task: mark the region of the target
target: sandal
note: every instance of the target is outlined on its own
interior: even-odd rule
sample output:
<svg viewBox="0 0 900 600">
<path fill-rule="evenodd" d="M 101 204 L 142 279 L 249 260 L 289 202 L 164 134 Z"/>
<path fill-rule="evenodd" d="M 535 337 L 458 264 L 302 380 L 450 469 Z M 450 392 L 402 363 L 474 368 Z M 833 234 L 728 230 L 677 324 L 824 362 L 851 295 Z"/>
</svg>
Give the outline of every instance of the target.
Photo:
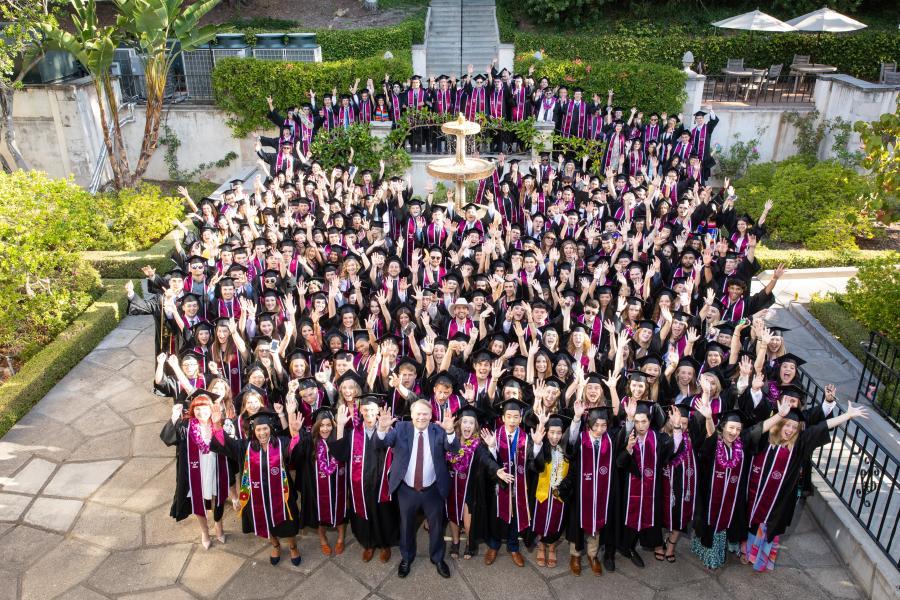
<svg viewBox="0 0 900 600">
<path fill-rule="evenodd" d="M 330 546 L 328 545 L 327 541 L 320 541 L 320 548 L 323 555 L 328 556 L 332 555 L 332 550 Z"/>
<path fill-rule="evenodd" d="M 294 545 L 289 547 L 290 553 L 291 555 L 290 560 L 293 566 L 299 566 L 302 562 L 302 557 L 297 546 L 298 545 Z M 294 556 L 295 551 L 297 555 Z"/>
<path fill-rule="evenodd" d="M 281 558 L 281 548 L 280 544 L 274 545 L 271 549 L 270 560 L 270 564 L 274 566 L 280 562 Z"/>
<path fill-rule="evenodd" d="M 536 558 L 535 560 L 538 566 L 542 567 L 546 566 L 545 550 L 545 546 L 543 543 L 539 543 L 537 547 Z"/>
<path fill-rule="evenodd" d="M 547 566 L 552 568 L 557 566 L 556 545 L 551 543 L 548 547 L 547 560 Z"/>
<path fill-rule="evenodd" d="M 463 555 L 464 560 L 469 560 L 477 555 L 477 548 L 467 544 L 466 550 Z"/>
<path fill-rule="evenodd" d="M 455 542 L 451 544 L 449 553 L 451 558 L 455 559 L 459 559 L 459 554 L 460 544 L 459 542 Z"/>
<path fill-rule="evenodd" d="M 653 553 L 656 560 L 661 562 L 665 560 L 665 556 L 664 552 L 654 549 Z"/>
<path fill-rule="evenodd" d="M 670 564 L 676 562 L 675 550 L 676 546 L 676 542 L 671 541 L 667 536 L 665 543 L 665 560 Z M 668 550 L 670 543 L 672 548 L 672 552 L 671 556 L 668 552 Z"/>
<path fill-rule="evenodd" d="M 341 555 L 343 552 L 345 548 L 344 541 L 342 540 L 338 540 L 334 548 L 334 551 L 335 555 Z"/>
</svg>

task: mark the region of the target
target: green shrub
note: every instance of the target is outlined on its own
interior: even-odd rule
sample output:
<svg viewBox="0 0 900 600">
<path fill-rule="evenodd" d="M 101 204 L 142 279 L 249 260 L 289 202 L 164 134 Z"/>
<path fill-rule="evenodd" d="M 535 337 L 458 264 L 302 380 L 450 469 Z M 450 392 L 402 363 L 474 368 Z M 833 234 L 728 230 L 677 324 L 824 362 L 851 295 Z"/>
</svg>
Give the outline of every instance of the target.
<svg viewBox="0 0 900 600">
<path fill-rule="evenodd" d="M 605 103 L 607 90 L 615 90 L 615 103 L 624 106 L 635 106 L 646 113 L 666 111 L 675 114 L 679 113 L 686 98 L 684 90 L 686 75 L 682 70 L 654 63 L 621 63 L 603 62 L 599 60 L 586 61 L 568 58 L 548 58 L 545 52 L 543 60 L 537 60 L 531 53 L 517 56 L 515 67 L 517 72 L 524 73 L 533 65 L 535 79 L 546 76 L 554 86 L 564 84 L 570 87 L 577 86 L 584 88 L 587 101 L 596 92 Z"/>
<path fill-rule="evenodd" d="M 839 303 L 839 297 L 830 294 L 826 296 L 813 296 L 807 306 L 810 313 L 847 349 L 861 361 L 865 361 L 865 351 L 861 343 L 869 340 L 869 330 L 853 318 L 851 314 Z"/>
<path fill-rule="evenodd" d="M 379 81 L 386 72 L 393 78 L 405 80 L 412 75 L 411 61 L 402 58 L 386 59 L 373 57 L 318 63 L 288 63 L 248 59 L 228 58 L 218 61 L 212 73 L 213 88 L 217 105 L 233 115 L 228 121 L 236 137 L 243 137 L 255 129 L 266 127 L 269 122 L 266 118 L 267 109 L 266 97 L 271 95 L 276 106 L 285 106 L 308 101 L 308 90 L 315 90 L 317 106 L 321 106 L 323 97 L 335 88 L 344 93 L 358 77 L 364 82 L 369 77 Z"/>
<path fill-rule="evenodd" d="M 856 237 L 872 237 L 873 231 L 866 213 L 867 182 L 863 177 L 835 162 L 820 162 L 810 167 L 797 158 L 782 162 L 752 165 L 745 176 L 734 184 L 738 194 L 737 210 L 759 216 L 767 199 L 772 199 L 775 203 L 766 223 L 772 240 L 777 243 L 800 244 L 810 250 L 851 250 L 856 248 Z"/>
<path fill-rule="evenodd" d="M 805 269 L 835 267 L 861 266 L 873 263 L 891 255 L 891 251 L 883 250 L 819 250 L 770 248 L 760 244 L 757 248 L 755 256 L 762 269 L 774 269 L 780 264 L 784 264 L 787 269 Z"/>
<path fill-rule="evenodd" d="M 790 65 L 795 54 L 812 55 L 817 62 L 836 66 L 840 72 L 871 80 L 878 78 L 880 62 L 900 62 L 900 35 L 895 31 L 865 31 L 852 34 L 784 34 L 738 33 L 725 36 L 713 33 L 696 35 L 658 29 L 651 35 L 637 35 L 629 28 L 623 32 L 598 35 L 593 31 L 582 34 L 556 34 L 544 32 L 516 31 L 514 41 L 517 53 L 532 52 L 542 48 L 552 56 L 560 58 L 620 62 L 657 63 L 677 67 L 681 66 L 682 57 L 686 51 L 691 50 L 697 63 L 703 62 L 705 73 L 718 74 L 725 65 L 727 58 L 743 57 L 746 64 L 761 67 L 777 64 Z"/>
<path fill-rule="evenodd" d="M 182 218 L 184 213 L 182 201 L 178 198 L 162 195 L 160 188 L 154 185 L 144 184 L 138 189 L 125 189 L 114 195 L 113 200 L 115 206 L 111 228 L 116 241 L 113 248 L 125 250 L 135 250 L 149 247 L 169 232 L 173 227 L 173 222 Z"/>
<path fill-rule="evenodd" d="M 366 125 L 358 124 L 346 129 L 341 128 L 320 132 L 313 142 L 311 151 L 327 172 L 336 166 L 345 164 L 351 148 L 354 152 L 354 164 L 360 169 L 368 169 L 377 172 L 383 160 L 385 167 L 385 176 L 402 176 L 411 163 L 409 155 L 402 146 L 406 129 L 396 129 L 387 139 L 382 140 L 371 135 Z"/>
<path fill-rule="evenodd" d="M 900 287 L 900 270 L 898 266 L 900 254 L 894 253 L 889 256 L 874 263 L 860 267 L 858 274 L 848 282 L 846 294 L 842 298 L 843 303 L 855 319 L 870 329 L 881 332 L 894 341 L 900 341 Z"/>
</svg>

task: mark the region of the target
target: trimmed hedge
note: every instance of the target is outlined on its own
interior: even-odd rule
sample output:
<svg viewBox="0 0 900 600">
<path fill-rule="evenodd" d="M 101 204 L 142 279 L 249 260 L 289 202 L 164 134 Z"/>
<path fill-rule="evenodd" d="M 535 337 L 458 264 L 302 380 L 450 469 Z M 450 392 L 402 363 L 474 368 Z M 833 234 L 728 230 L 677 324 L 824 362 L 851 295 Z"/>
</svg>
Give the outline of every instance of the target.
<svg viewBox="0 0 900 600">
<path fill-rule="evenodd" d="M 865 361 L 865 352 L 860 343 L 869 341 L 869 330 L 855 319 L 838 301 L 832 294 L 827 296 L 814 296 L 807 307 L 810 313 L 848 350 L 861 361 Z"/>
<path fill-rule="evenodd" d="M 318 63 L 277 62 L 252 59 L 226 58 L 218 62 L 211 73 L 216 105 L 234 116 L 227 120 L 236 137 L 240 138 L 257 129 L 267 127 L 270 123 L 266 118 L 267 110 L 266 97 L 271 95 L 276 106 L 295 105 L 308 100 L 307 92 L 311 89 L 316 92 L 317 105 L 321 107 L 323 97 L 335 88 L 341 93 L 346 91 L 357 78 L 361 79 L 360 86 L 365 85 L 366 78 L 372 78 L 376 81 L 382 80 L 385 73 L 396 79 L 407 80 L 412 74 L 411 61 L 407 58 L 384 59 L 379 57 L 373 57 Z"/>
<path fill-rule="evenodd" d="M 705 73 L 718 74 L 725 65 L 727 58 L 744 58 L 746 64 L 762 68 L 774 64 L 790 65 L 795 54 L 809 55 L 817 62 L 836 66 L 840 72 L 871 80 L 878 78 L 880 62 L 900 62 L 900 34 L 889 31 L 867 31 L 839 35 L 777 34 L 745 33 L 724 35 L 690 35 L 676 34 L 645 36 L 618 34 L 553 34 L 516 31 L 514 41 L 517 54 L 544 49 L 547 54 L 561 58 L 616 62 L 657 63 L 680 67 L 683 54 L 689 50 L 693 52 L 695 63 L 703 62 Z"/>
<path fill-rule="evenodd" d="M 756 249 L 755 256 L 762 269 L 773 269 L 783 262 L 787 269 L 801 269 L 851 266 L 859 267 L 877 262 L 892 255 L 892 251 L 884 250 L 825 250 L 785 249 L 769 248 L 761 244 Z"/>
<path fill-rule="evenodd" d="M 848 282 L 846 292 L 840 299 L 843 306 L 861 323 L 870 329 L 881 332 L 894 342 L 900 342 L 900 277 L 898 266 L 900 262 L 900 253 L 895 252 L 887 257 L 873 263 L 862 266 L 854 277 Z"/>
<path fill-rule="evenodd" d="M 592 95 L 597 93 L 605 103 L 607 90 L 613 89 L 615 93 L 615 103 L 624 107 L 636 106 L 646 114 L 665 111 L 674 114 L 679 113 L 686 98 L 684 87 L 687 75 L 681 69 L 653 63 L 619 63 L 550 58 L 545 55 L 541 61 L 528 54 L 517 55 L 515 66 L 516 72 L 526 73 L 531 66 L 535 66 L 534 75 L 535 79 L 546 76 L 554 86 L 564 84 L 570 87 L 577 86 L 584 88 L 586 101 L 590 101 Z"/>
<path fill-rule="evenodd" d="M 148 249 L 140 251 L 87 251 L 82 253 L 82 258 L 93 266 L 104 279 L 126 279 L 141 277 L 141 268 L 147 265 L 152 266 L 158 273 L 164 273 L 173 267 L 171 256 L 175 246 L 174 241 L 175 236 L 179 235 L 178 230 L 174 230 Z M 193 226 L 190 221 L 184 221 L 185 225 L 189 228 Z"/>
<path fill-rule="evenodd" d="M 106 280 L 103 285 L 106 291 L 49 344 L 25 363 L 21 369 L 0 387 L 0 438 L 23 416 L 64 376 L 110 332 L 114 329 L 125 313 L 127 302 L 122 288 L 124 280 Z"/>
</svg>

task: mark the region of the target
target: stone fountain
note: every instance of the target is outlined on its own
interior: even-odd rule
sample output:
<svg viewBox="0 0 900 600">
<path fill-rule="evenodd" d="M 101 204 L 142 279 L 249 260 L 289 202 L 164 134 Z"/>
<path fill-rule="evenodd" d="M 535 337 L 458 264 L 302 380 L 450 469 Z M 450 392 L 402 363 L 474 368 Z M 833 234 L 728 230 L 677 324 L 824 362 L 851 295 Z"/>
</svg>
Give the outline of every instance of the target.
<svg viewBox="0 0 900 600">
<path fill-rule="evenodd" d="M 481 130 L 479 123 L 467 121 L 461 112 L 458 119 L 444 123 L 441 128 L 444 133 L 456 137 L 456 151 L 454 157 L 448 157 L 434 160 L 427 165 L 427 172 L 436 179 L 455 182 L 455 207 L 460 208 L 467 204 L 465 182 L 483 179 L 492 175 L 495 169 L 494 163 L 480 158 L 466 157 L 466 137 L 478 134 Z"/>
</svg>

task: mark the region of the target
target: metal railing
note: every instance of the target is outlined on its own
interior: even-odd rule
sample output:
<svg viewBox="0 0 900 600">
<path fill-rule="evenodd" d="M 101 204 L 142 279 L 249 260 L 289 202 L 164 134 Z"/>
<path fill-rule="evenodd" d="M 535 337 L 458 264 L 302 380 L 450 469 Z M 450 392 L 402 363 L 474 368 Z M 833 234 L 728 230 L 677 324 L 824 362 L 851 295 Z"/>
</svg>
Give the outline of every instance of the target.
<svg viewBox="0 0 900 600">
<path fill-rule="evenodd" d="M 880 443 L 866 428 L 863 421 L 853 420 L 832 429 L 831 442 L 815 450 L 812 455 L 812 465 L 866 532 L 896 568 L 900 569 L 900 538 L 897 534 L 900 517 L 900 462 L 894 454 Z M 801 368 L 797 382 L 806 392 L 806 406 L 810 408 L 820 404 L 824 398 L 824 389 L 815 383 Z M 844 411 L 837 405 L 832 417 L 840 414 Z"/>
<path fill-rule="evenodd" d="M 103 172 L 105 166 L 108 158 L 108 149 L 105 143 L 103 143 L 93 168 L 90 182 L 88 188 L 91 193 L 95 193 L 100 189 Z M 126 115 L 120 118 L 119 123 L 119 128 L 135 121 L 134 110 L 134 102 L 129 102 L 119 107 L 119 113 Z M 113 120 L 110 118 L 108 130 L 112 131 Z M 113 135 L 113 143 L 115 143 L 115 138 Z"/>
<path fill-rule="evenodd" d="M 872 331 L 868 343 L 863 345 L 865 350 L 865 359 L 856 394 L 857 401 L 869 401 L 877 411 L 879 411 L 894 428 L 899 429 L 898 416 L 900 412 L 900 364 L 900 348 L 880 333 Z"/>
<path fill-rule="evenodd" d="M 815 77 L 798 75 L 781 75 L 777 77 L 769 77 L 765 72 L 754 75 L 739 76 L 725 75 L 710 75 L 706 78 L 703 96 L 704 102 L 737 102 L 754 105 L 771 104 L 814 103 Z"/>
</svg>

